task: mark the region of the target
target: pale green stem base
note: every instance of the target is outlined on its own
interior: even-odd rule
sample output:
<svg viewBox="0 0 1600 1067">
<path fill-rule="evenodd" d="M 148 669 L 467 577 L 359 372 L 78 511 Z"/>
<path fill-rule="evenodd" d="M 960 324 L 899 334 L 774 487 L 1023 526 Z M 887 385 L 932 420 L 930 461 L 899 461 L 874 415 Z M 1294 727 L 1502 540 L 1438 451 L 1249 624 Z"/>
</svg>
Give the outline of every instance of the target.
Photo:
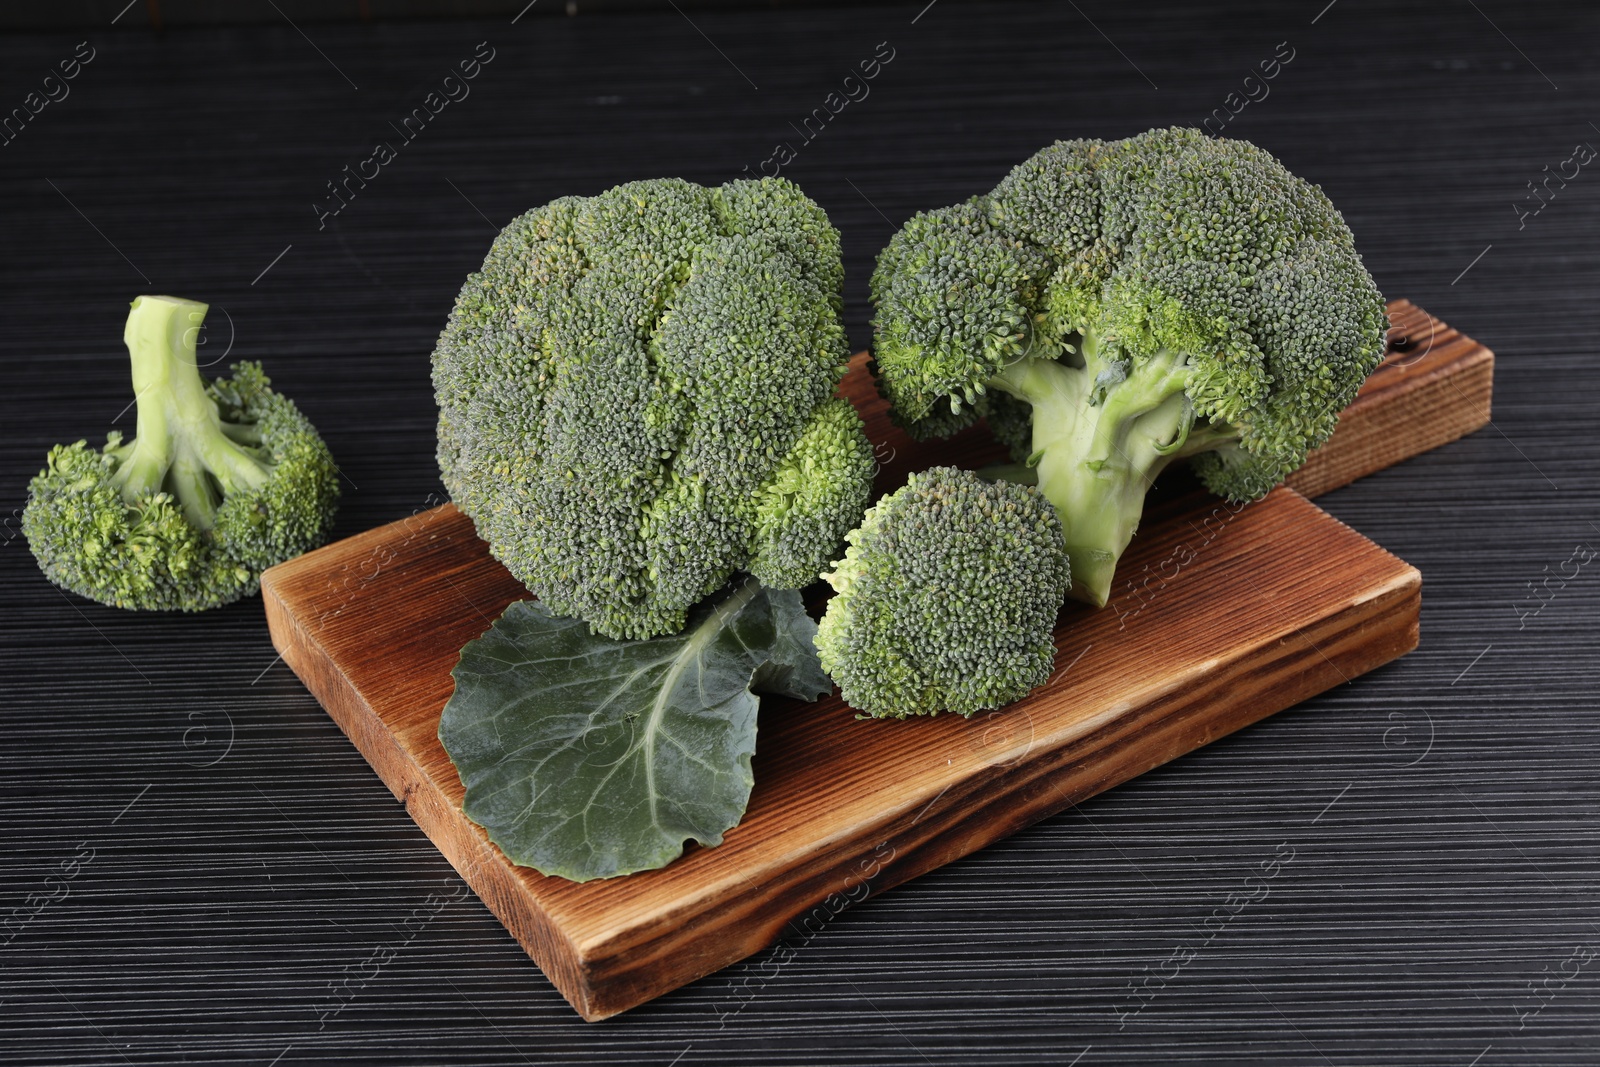
<svg viewBox="0 0 1600 1067">
<path fill-rule="evenodd" d="M 120 461 L 113 480 L 129 505 L 153 491 L 167 491 L 176 498 L 189 524 L 207 531 L 214 525 L 216 509 L 225 495 L 258 488 L 268 480 L 271 470 L 224 430 L 216 404 L 207 393 L 196 363 L 196 340 L 208 306 L 202 303 L 165 296 L 140 296 L 133 301 L 124 336 L 130 354 L 137 409 L 136 436 L 131 444 L 112 451 Z"/>
<path fill-rule="evenodd" d="M 1149 486 L 1170 461 L 1200 449 L 1186 445 L 1193 414 L 1184 390 L 1190 374 L 1183 354 L 1163 352 L 1140 363 L 1126 380 L 1116 381 L 1113 364 L 1104 359 L 1092 335 L 1082 345 L 1085 366 L 1078 369 L 1056 361 L 1022 361 L 1004 370 L 990 384 L 1030 403 L 1033 408 L 1033 466 L 1039 487 L 1061 515 L 1071 565 L 1072 597 L 1103 607 L 1109 598 L 1118 561 L 1137 529 Z M 1020 471 L 998 475 L 1021 481 Z M 1098 376 L 1103 395 L 1095 397 Z"/>
</svg>

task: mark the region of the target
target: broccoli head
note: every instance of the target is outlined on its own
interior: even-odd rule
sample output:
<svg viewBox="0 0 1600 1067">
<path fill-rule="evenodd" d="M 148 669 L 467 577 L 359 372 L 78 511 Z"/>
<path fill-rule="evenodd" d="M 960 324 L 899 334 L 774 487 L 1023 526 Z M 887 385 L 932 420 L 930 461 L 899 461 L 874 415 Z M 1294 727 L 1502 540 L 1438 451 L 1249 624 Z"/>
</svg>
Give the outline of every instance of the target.
<svg viewBox="0 0 1600 1067">
<path fill-rule="evenodd" d="M 736 180 L 711 190 L 676 178 L 629 183 L 592 197 L 561 198 L 515 219 L 496 239 L 480 271 L 468 276 L 432 358 L 438 406 L 438 457 L 445 486 L 499 560 L 555 613 L 580 617 L 606 637 L 641 639 L 681 630 L 690 607 L 743 570 L 770 587 L 795 588 L 814 582 L 868 502 L 875 463 L 860 420 L 850 403 L 833 395 L 850 355 L 839 316 L 843 272 L 837 233 L 820 207 L 784 179 Z"/>
<path fill-rule="evenodd" d="M 1033 487 L 984 480 L 970 471 L 945 466 L 912 475 L 907 485 L 879 500 L 849 535 L 846 555 L 825 578 L 835 590 L 815 638 L 822 664 L 850 705 L 872 716 L 899 718 L 948 710 L 967 716 L 1015 701 L 1046 681 L 1054 663 L 1053 627 L 1071 579 L 1061 524 L 1050 502 Z"/>
<path fill-rule="evenodd" d="M 911 218 L 881 253 L 873 278 L 875 373 L 898 418 L 915 435 L 946 434 L 984 416 L 1024 467 L 1011 475 L 1036 482 L 1062 515 L 1077 598 L 1104 605 L 1118 559 L 1135 531 L 1149 484 L 1168 462 L 1187 456 L 1208 488 L 1238 502 L 1262 496 L 1323 442 L 1385 349 L 1386 308 L 1342 217 L 1319 188 L 1293 175 L 1266 152 L 1244 141 L 1215 139 L 1195 130 L 1165 128 L 1120 141 L 1060 141 L 1018 166 L 990 194 Z"/>
<path fill-rule="evenodd" d="M 233 365 L 231 377 L 205 383 L 196 364 L 196 342 L 208 305 L 167 296 L 140 296 L 133 301 L 125 330 L 136 402 L 136 436 L 129 442 L 113 431 L 102 450 L 92 450 L 85 441 L 53 447 L 45 469 L 32 480 L 22 525 L 32 551 L 46 576 L 60 587 L 105 604 L 121 608 L 196 611 L 218 606 L 257 592 L 261 571 L 321 544 L 329 533 L 339 493 L 337 469 L 324 442 L 292 401 L 273 391 L 257 362 Z"/>
</svg>

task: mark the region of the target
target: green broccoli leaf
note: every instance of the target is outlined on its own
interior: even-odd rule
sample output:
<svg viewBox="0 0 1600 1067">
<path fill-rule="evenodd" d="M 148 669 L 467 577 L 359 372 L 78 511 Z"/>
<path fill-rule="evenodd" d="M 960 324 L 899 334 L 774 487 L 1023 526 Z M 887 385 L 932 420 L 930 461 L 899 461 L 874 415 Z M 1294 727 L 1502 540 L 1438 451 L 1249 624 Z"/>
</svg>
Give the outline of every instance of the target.
<svg viewBox="0 0 1600 1067">
<path fill-rule="evenodd" d="M 661 867 L 680 855 L 687 839 L 714 846 L 742 818 L 752 785 L 751 761 L 757 732 L 758 691 L 812 701 L 833 689 L 819 665 L 813 639 L 817 629 L 794 590 L 770 590 L 749 579 L 723 598 L 700 605 L 682 633 L 647 640 L 621 641 L 595 635 L 583 620 L 552 615 L 539 601 L 514 602 L 484 636 L 466 645 L 453 675 L 457 688 L 443 711 L 438 734 L 466 786 L 464 811 L 513 862 L 580 882 Z"/>
</svg>

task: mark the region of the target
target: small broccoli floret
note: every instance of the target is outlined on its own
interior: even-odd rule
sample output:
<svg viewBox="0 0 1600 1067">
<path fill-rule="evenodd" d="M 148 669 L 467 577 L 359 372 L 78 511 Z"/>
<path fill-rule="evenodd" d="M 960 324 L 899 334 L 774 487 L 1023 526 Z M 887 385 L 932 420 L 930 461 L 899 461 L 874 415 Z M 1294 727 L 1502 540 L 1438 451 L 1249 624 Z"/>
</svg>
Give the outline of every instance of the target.
<svg viewBox="0 0 1600 1067">
<path fill-rule="evenodd" d="M 258 363 L 237 363 L 232 377 L 205 384 L 196 365 L 196 342 L 208 305 L 172 297 L 142 296 L 134 299 L 124 335 L 131 357 L 137 416 L 136 437 L 127 443 L 114 431 L 101 452 L 82 442 L 52 448 L 46 468 L 32 480 L 22 528 L 44 573 L 56 585 L 102 603 L 121 608 L 195 611 L 219 606 L 257 592 L 261 570 L 322 544 L 330 530 L 339 492 L 337 470 L 321 437 L 290 400 L 274 392 Z"/>
<path fill-rule="evenodd" d="M 1187 456 L 1210 489 L 1239 502 L 1264 495 L 1333 432 L 1339 414 L 1383 355 L 1387 321 L 1383 300 L 1361 261 L 1345 222 L 1320 189 L 1291 174 L 1269 154 L 1247 142 L 1213 139 L 1195 130 L 1169 129 L 1114 142 L 1060 141 L 1019 166 L 986 196 L 911 218 L 881 253 L 871 285 L 876 309 L 874 371 L 899 420 L 915 433 L 943 433 L 984 416 L 1061 514 L 1072 563 L 1075 596 L 1102 605 L 1108 598 L 1117 561 L 1136 529 L 1150 481 L 1170 462 Z"/>
<path fill-rule="evenodd" d="M 872 716 L 900 718 L 948 710 L 967 716 L 1017 700 L 1047 680 L 1055 659 L 1053 627 L 1071 580 L 1061 524 L 1051 504 L 1036 489 L 1003 482 L 989 482 L 968 471 L 945 466 L 912 475 L 906 486 L 882 498 L 847 537 L 846 557 L 824 578 L 836 589 L 815 637 L 822 664 L 851 706 Z"/>
<path fill-rule="evenodd" d="M 556 614 L 579 616 L 606 637 L 642 639 L 681 630 L 688 609 L 744 569 L 769 586 L 794 588 L 814 581 L 869 501 L 874 465 L 861 421 L 849 403 L 832 396 L 849 360 L 840 317 L 842 273 L 838 236 L 822 209 L 786 180 L 734 181 L 715 189 L 665 178 L 627 184 L 593 197 L 558 199 L 513 221 L 496 240 L 481 270 L 468 277 L 433 355 L 433 377 L 440 411 L 438 456 L 445 485 L 497 558 Z"/>
</svg>

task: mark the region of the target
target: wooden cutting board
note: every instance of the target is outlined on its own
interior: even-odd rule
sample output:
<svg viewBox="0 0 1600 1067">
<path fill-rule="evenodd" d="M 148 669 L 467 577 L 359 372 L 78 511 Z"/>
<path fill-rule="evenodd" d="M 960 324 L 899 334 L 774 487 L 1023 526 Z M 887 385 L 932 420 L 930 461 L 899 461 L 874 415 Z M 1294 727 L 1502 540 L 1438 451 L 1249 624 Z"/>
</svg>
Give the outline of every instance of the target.
<svg viewBox="0 0 1600 1067">
<path fill-rule="evenodd" d="M 754 789 L 745 819 L 718 848 L 694 848 L 662 870 L 580 885 L 512 865 L 461 812 L 462 786 L 436 735 L 459 650 L 526 592 L 488 553 L 467 519 L 447 504 L 323 548 L 265 573 L 263 595 L 275 646 L 432 840 L 585 1019 L 604 1019 L 741 959 L 772 943 L 791 921 L 821 920 L 853 902 L 983 847 L 1030 823 L 1402 655 L 1418 643 L 1420 574 L 1285 487 L 1242 509 L 1193 491 L 1155 506 L 1122 562 L 1112 601 L 1101 611 L 1069 606 L 1057 624 L 1058 668 L 1050 683 L 1015 706 L 971 720 L 861 721 L 835 696 L 810 705 L 768 699 L 761 712 Z M 1391 306 L 1397 344 L 1346 414 L 1336 435 L 1294 480 L 1306 492 L 1322 491 L 1468 432 L 1488 419 L 1493 355 L 1405 302 Z M 859 359 L 841 390 L 859 402 L 875 440 L 883 442 L 884 487 L 936 462 L 983 462 L 994 449 L 977 430 L 951 442 L 914 445 L 890 427 Z"/>
</svg>

